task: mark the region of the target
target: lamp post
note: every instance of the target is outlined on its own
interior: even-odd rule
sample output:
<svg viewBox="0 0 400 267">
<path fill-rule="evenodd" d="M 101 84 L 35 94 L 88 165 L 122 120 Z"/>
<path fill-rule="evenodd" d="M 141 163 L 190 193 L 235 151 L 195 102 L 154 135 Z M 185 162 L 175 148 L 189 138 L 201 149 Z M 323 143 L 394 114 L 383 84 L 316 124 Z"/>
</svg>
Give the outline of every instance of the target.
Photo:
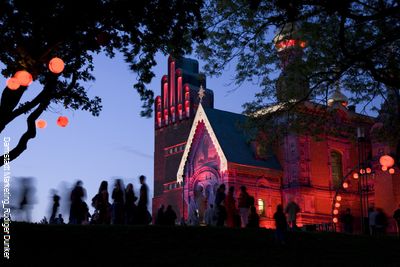
<svg viewBox="0 0 400 267">
<path fill-rule="evenodd" d="M 368 180 L 371 170 L 367 165 L 367 151 L 365 133 L 363 127 L 358 127 L 357 130 L 358 157 L 359 174 L 358 185 L 358 189 L 360 197 L 360 209 L 361 229 L 361 233 L 367 233 L 368 229 L 367 230 L 369 219 L 368 208 L 369 202 L 368 198 L 369 190 Z"/>
</svg>

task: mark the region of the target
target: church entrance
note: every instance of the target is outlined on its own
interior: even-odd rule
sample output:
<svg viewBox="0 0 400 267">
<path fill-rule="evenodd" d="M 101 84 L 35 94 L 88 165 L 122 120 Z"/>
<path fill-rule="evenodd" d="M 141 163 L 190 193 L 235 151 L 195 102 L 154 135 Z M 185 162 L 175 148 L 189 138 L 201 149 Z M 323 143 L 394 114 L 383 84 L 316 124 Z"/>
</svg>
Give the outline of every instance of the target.
<svg viewBox="0 0 400 267">
<path fill-rule="evenodd" d="M 204 170 L 193 176 L 192 181 L 194 181 L 189 189 L 189 216 L 192 221 L 195 221 L 198 217 L 198 223 L 204 223 L 204 216 L 206 211 L 210 204 L 214 204 L 214 202 L 218 186 L 219 186 L 218 180 L 218 173 L 214 170 Z"/>
</svg>

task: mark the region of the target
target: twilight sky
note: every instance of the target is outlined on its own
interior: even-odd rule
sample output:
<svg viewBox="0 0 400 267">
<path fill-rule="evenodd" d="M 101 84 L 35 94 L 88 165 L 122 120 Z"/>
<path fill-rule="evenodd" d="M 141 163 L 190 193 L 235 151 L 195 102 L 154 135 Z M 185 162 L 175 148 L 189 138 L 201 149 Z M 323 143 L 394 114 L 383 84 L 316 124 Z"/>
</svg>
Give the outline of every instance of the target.
<svg viewBox="0 0 400 267">
<path fill-rule="evenodd" d="M 41 118 L 47 121 L 47 127 L 43 129 L 38 129 L 37 136 L 28 143 L 28 149 L 19 157 L 11 162 L 12 183 L 11 188 L 16 190 L 18 183 L 18 177 L 34 177 L 36 182 L 35 204 L 31 220 L 36 221 L 42 220 L 43 216 L 50 217 L 51 189 L 57 189 L 62 198 L 61 203 L 64 220 L 68 221 L 66 204 L 62 201 L 68 198 L 69 192 L 65 191 L 78 179 L 82 180 L 87 192 L 86 202 L 90 206 L 92 197 L 95 195 L 102 180 L 109 180 L 109 192 L 112 191 L 114 178 L 123 178 L 125 183 L 133 182 L 136 193 L 139 188 L 138 175 L 145 174 L 152 196 L 153 182 L 154 125 L 152 119 L 143 118 L 139 116 L 141 103 L 138 94 L 132 87 L 137 76 L 129 70 L 128 66 L 119 54 L 111 60 L 100 54 L 95 57 L 95 68 L 94 75 L 97 80 L 87 85 L 89 96 L 101 96 L 103 109 L 99 117 L 93 117 L 89 112 L 64 110 L 62 106 L 53 104 L 49 110 L 42 114 Z M 234 65 L 227 66 L 224 76 L 216 78 L 207 77 L 207 87 L 214 90 L 215 108 L 239 113 L 243 110 L 241 105 L 253 98 L 255 92 L 259 90 L 257 85 L 248 83 L 233 91 L 234 85 L 229 85 L 233 78 L 234 72 Z M 6 136 L 11 138 L 11 145 L 10 149 L 16 145 L 20 136 L 25 130 L 26 117 L 21 117 L 8 126 L 1 134 L 1 140 Z M 167 74 L 167 56 L 157 55 L 158 64 L 154 70 L 156 75 L 149 87 L 155 91 L 156 95 L 160 94 L 160 80 L 163 74 Z M 61 115 L 67 116 L 71 122 L 64 129 L 56 125 L 56 118 Z M 29 99 L 40 91 L 39 84 L 34 82 L 28 89 L 30 93 L 25 95 L 25 100 Z M 12 200 L 18 204 L 20 197 L 17 193 L 13 193 Z M 6 84 L 6 77 L 0 77 L 0 84 Z M 200 61 L 200 70 L 204 64 Z M 18 214 L 12 214 L 16 220 Z"/>
</svg>

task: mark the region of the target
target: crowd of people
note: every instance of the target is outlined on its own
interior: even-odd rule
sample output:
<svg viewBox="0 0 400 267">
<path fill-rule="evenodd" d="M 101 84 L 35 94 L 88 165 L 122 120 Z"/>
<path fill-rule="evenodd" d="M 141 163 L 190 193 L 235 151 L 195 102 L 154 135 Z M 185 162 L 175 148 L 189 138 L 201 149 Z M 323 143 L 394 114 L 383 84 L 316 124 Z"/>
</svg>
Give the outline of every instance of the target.
<svg viewBox="0 0 400 267">
<path fill-rule="evenodd" d="M 148 202 L 148 188 L 145 182 L 146 177 L 142 175 L 139 179 L 141 185 L 139 197 L 135 196 L 133 185 L 130 183 L 124 188 L 122 180 L 116 178 L 111 195 L 112 204 L 109 202 L 108 181 L 102 181 L 96 194 L 92 199 L 91 205 L 94 209 L 93 213 L 89 214 L 89 208 L 85 201 L 86 192 L 80 180 L 76 183 L 70 194 L 70 202 L 69 224 L 150 224 L 153 220 L 147 208 Z M 226 194 L 226 184 L 220 184 L 217 190 L 214 203 L 207 203 L 207 200 L 197 201 L 190 201 L 188 218 L 186 222 L 181 219 L 181 224 L 197 225 L 204 224 L 210 226 L 242 227 L 255 228 L 259 227 L 260 218 L 255 205 L 254 197 L 249 194 L 245 186 L 241 186 L 239 196 L 235 198 L 235 189 L 232 185 Z M 276 207 L 276 211 L 273 216 L 276 228 L 276 236 L 280 243 L 284 241 L 285 232 L 290 229 L 296 230 L 297 226 L 296 221 L 297 215 L 300 211 L 300 207 L 291 199 L 285 208 L 280 204 Z M 385 234 L 388 223 L 388 218 L 381 208 L 370 207 L 366 224 L 370 235 L 374 236 Z M 154 223 L 158 225 L 176 225 L 178 217 L 171 205 L 161 206 L 156 215 Z M 63 224 L 64 220 L 61 214 L 57 215 L 60 204 L 60 197 L 54 193 L 51 215 L 48 223 L 55 224 Z M 349 208 L 340 216 L 343 232 L 348 233 L 353 233 L 354 218 Z M 397 230 L 400 238 L 400 204 L 398 209 L 394 211 L 393 217 L 397 225 Z M 194 192 L 194 199 L 197 200 L 203 196 L 202 192 Z"/>
<path fill-rule="evenodd" d="M 130 183 L 124 188 L 123 184 L 121 179 L 116 179 L 111 194 L 112 204 L 109 200 L 108 181 L 102 181 L 99 187 L 97 194 L 92 198 L 91 205 L 94 209 L 94 213 L 90 214 L 89 207 L 85 201 L 86 196 L 86 192 L 81 181 L 77 181 L 70 194 L 70 201 L 69 224 L 148 224 L 153 220 L 147 208 L 148 202 L 148 188 L 145 182 L 145 176 L 141 175 L 139 179 L 141 185 L 139 198 L 135 196 L 133 185 Z M 50 218 L 49 223 L 56 224 L 62 224 L 64 221 L 61 214 L 56 217 L 60 203 L 60 197 L 54 193 L 53 198 L 52 212 Z"/>
</svg>

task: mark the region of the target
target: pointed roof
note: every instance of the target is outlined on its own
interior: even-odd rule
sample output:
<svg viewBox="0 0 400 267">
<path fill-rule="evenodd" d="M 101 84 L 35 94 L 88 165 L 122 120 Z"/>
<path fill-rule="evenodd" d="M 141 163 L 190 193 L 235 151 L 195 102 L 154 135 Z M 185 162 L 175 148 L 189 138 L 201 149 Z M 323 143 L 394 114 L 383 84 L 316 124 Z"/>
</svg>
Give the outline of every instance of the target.
<svg viewBox="0 0 400 267">
<path fill-rule="evenodd" d="M 236 163 L 272 169 L 280 170 L 282 169 L 275 155 L 271 155 L 267 160 L 256 159 L 249 143 L 251 139 L 251 133 L 246 132 L 242 127 L 246 120 L 246 116 L 245 115 L 219 110 L 218 109 L 204 108 L 204 110 L 228 162 Z"/>
<path fill-rule="evenodd" d="M 276 157 L 272 155 L 266 160 L 255 159 L 252 149 L 249 144 L 250 138 L 250 134 L 245 132 L 240 126 L 246 121 L 246 116 L 230 112 L 209 108 L 204 108 L 200 102 L 188 139 L 186 147 L 179 166 L 177 174 L 177 181 L 181 183 L 185 164 L 190 151 L 198 123 L 203 121 L 214 145 L 221 160 L 221 171 L 226 171 L 228 162 L 278 170 L 282 170 L 282 169 Z"/>
</svg>

